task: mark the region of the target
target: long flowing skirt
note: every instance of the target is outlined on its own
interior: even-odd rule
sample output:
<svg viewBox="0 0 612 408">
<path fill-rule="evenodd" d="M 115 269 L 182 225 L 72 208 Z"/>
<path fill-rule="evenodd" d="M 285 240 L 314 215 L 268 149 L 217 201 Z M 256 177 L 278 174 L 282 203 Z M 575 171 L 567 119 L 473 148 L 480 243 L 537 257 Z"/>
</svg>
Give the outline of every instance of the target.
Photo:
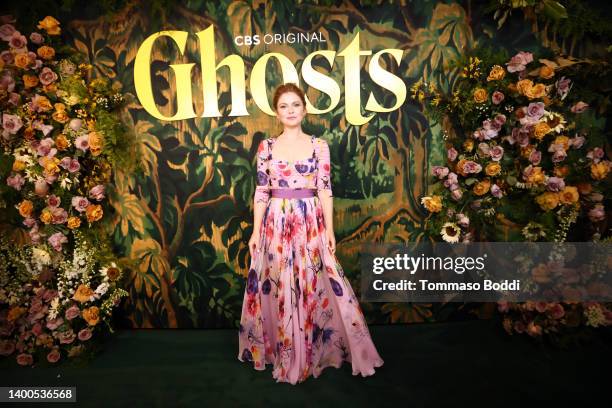
<svg viewBox="0 0 612 408">
<path fill-rule="evenodd" d="M 243 361 L 252 361 L 255 369 L 264 370 L 267 364 L 273 364 L 273 376 L 277 382 L 288 382 L 292 384 L 306 380 L 311 375 L 318 377 L 323 369 L 330 366 L 338 368 L 346 361 L 352 363 L 352 375 L 368 376 L 374 374 L 375 368 L 384 365 L 372 341 L 366 322 L 356 297 L 349 282 L 336 258 L 327 246 L 326 233 L 322 207 L 318 197 L 299 199 L 271 198 L 263 216 L 259 240 L 260 251 L 253 256 L 248 274 L 244 297 L 239 334 L 239 347 L 238 360 Z"/>
</svg>

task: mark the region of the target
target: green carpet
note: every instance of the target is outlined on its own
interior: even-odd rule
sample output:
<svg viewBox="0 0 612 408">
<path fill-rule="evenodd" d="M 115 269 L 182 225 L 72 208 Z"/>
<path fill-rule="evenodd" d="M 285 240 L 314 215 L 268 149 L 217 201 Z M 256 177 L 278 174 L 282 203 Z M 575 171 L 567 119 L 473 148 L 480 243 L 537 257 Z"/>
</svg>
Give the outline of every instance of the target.
<svg viewBox="0 0 612 408">
<path fill-rule="evenodd" d="M 237 330 L 123 330 L 107 344 L 104 351 L 88 367 L 21 368 L 6 360 L 2 362 L 2 385 L 76 386 L 78 406 L 180 407 L 305 406 L 348 408 L 365 406 L 422 407 L 455 406 L 554 406 L 590 406 L 598 399 L 607 400 L 609 381 L 608 369 L 612 354 L 609 330 L 601 332 L 587 344 L 576 346 L 566 350 L 538 345 L 526 337 L 508 336 L 495 321 L 465 321 L 429 324 L 384 326 L 370 326 L 373 339 L 385 363 L 374 376 L 365 378 L 352 376 L 349 363 L 339 369 L 328 367 L 318 379 L 311 378 L 297 386 L 275 382 L 271 375 L 271 366 L 260 372 L 237 360 Z"/>
</svg>

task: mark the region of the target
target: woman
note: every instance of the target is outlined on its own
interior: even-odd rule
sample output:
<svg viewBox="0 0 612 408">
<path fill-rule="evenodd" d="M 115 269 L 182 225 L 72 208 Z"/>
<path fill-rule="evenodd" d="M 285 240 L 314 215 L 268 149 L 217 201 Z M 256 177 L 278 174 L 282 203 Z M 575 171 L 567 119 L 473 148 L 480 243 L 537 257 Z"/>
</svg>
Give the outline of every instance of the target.
<svg viewBox="0 0 612 408">
<path fill-rule="evenodd" d="M 383 362 L 372 341 L 357 299 L 335 256 L 335 239 L 333 229 L 333 203 L 331 185 L 329 147 L 325 141 L 302 133 L 301 122 L 307 114 L 304 93 L 295 84 L 285 84 L 278 87 L 273 98 L 274 109 L 285 130 L 279 136 L 261 141 L 257 151 L 257 185 L 254 197 L 254 230 L 249 242 L 251 261 L 244 297 L 239 335 L 239 361 L 253 361 L 255 370 L 264 370 L 267 363 L 273 364 L 273 376 L 277 382 L 300 383 L 312 375 L 317 378 L 325 367 L 332 366 L 339 368 L 344 361 L 352 362 L 353 375 L 370 376 Z"/>
</svg>

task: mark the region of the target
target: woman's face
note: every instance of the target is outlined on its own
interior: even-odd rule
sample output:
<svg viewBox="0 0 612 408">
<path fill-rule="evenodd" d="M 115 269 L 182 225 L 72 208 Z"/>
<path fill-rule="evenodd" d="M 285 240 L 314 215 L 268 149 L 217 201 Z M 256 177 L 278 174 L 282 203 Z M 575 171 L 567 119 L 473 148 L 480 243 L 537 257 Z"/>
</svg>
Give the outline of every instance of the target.
<svg viewBox="0 0 612 408">
<path fill-rule="evenodd" d="M 277 115 L 284 127 L 292 127 L 299 126 L 306 114 L 305 106 L 300 98 L 295 92 L 284 92 L 279 98 L 277 105 Z"/>
</svg>

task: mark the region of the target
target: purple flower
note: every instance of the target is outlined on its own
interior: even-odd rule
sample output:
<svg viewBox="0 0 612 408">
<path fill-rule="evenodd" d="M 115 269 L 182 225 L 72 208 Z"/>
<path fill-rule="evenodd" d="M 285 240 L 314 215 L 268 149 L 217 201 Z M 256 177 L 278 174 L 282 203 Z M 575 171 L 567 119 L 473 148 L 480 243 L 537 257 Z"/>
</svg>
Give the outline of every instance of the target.
<svg viewBox="0 0 612 408">
<path fill-rule="evenodd" d="M 66 243 L 69 241 L 68 240 L 64 234 L 60 232 L 55 232 L 57 233 L 52 234 L 48 239 L 49 244 L 57 251 L 60 252 L 62 249 L 62 244 Z"/>
<path fill-rule="evenodd" d="M 533 150 L 530 154 L 529 156 L 529 160 L 532 165 L 537 165 L 540 163 L 541 159 L 541 152 L 537 150 Z"/>
<path fill-rule="evenodd" d="M 505 96 L 502 92 L 498 91 L 494 91 L 492 95 L 492 100 L 493 104 L 497 105 L 501 103 L 505 98 Z"/>
<path fill-rule="evenodd" d="M 457 150 L 454 148 L 452 147 L 447 150 L 447 157 L 451 162 L 456 160 L 455 159 L 457 158 L 458 154 Z"/>
<path fill-rule="evenodd" d="M 31 217 L 28 217 L 24 219 L 23 224 L 24 225 L 29 228 L 32 228 L 35 224 L 36 226 L 36 221 L 35 219 Z"/>
<path fill-rule="evenodd" d="M 449 173 L 449 169 L 447 167 L 439 166 L 434 166 L 432 169 L 432 174 L 438 178 L 438 179 L 442 179 L 446 177 Z"/>
<path fill-rule="evenodd" d="M 601 221 L 605 219 L 605 215 L 604 206 L 601 204 L 596 204 L 590 211 L 589 209 L 588 215 L 589 219 L 593 222 L 597 222 Z"/>
<path fill-rule="evenodd" d="M 564 160 L 567 156 L 566 151 L 561 148 L 556 150 L 555 150 L 553 154 L 552 161 L 554 163 L 558 163 Z"/>
<path fill-rule="evenodd" d="M 36 32 L 32 32 L 29 38 L 31 42 L 38 45 L 43 43 L 44 42 L 44 38 L 40 33 Z"/>
<path fill-rule="evenodd" d="M 497 184 L 493 184 L 490 190 L 492 195 L 497 198 L 501 198 L 503 195 L 502 191 L 498 185 Z"/>
<path fill-rule="evenodd" d="M 48 85 L 54 82 L 58 79 L 58 76 L 54 71 L 47 67 L 44 67 L 41 72 L 40 71 L 39 78 L 40 80 L 43 85 Z"/>
<path fill-rule="evenodd" d="M 257 273 L 254 269 L 250 269 L 248 274 L 247 281 L 247 294 L 248 294 L 252 295 L 257 293 L 258 291 L 258 280 Z"/>
<path fill-rule="evenodd" d="M 586 157 L 590 159 L 595 163 L 599 163 L 604 156 L 604 152 L 602 148 L 598 147 L 596 147 L 588 152 L 586 156 Z"/>
<path fill-rule="evenodd" d="M 332 289 L 336 296 L 340 297 L 343 295 L 343 291 L 341 286 L 337 281 L 330 277 L 329 279 L 331 284 Z"/>
<path fill-rule="evenodd" d="M 72 202 L 71 203 L 74 208 L 78 211 L 81 212 L 85 211 L 88 205 L 90 204 L 87 198 L 80 196 L 76 196 L 72 198 Z"/>
<path fill-rule="evenodd" d="M 76 138 L 75 142 L 75 146 L 79 149 L 85 152 L 89 149 L 89 136 L 87 133 L 86 135 L 82 135 Z"/>
<path fill-rule="evenodd" d="M 571 84 L 571 80 L 564 77 L 561 77 L 560 79 L 556 81 L 555 86 L 557 90 L 558 95 L 561 97 L 561 100 L 565 99 L 565 98 L 569 92 L 572 86 Z"/>
<path fill-rule="evenodd" d="M 13 34 L 16 30 L 14 26 L 11 24 L 3 24 L 0 28 L 0 39 L 4 41 L 9 42 L 11 39 Z"/>
<path fill-rule="evenodd" d="M 512 131 L 512 136 L 515 142 L 519 144 L 519 146 L 524 147 L 528 145 L 529 143 L 529 130 L 526 128 L 514 128 Z"/>
<path fill-rule="evenodd" d="M 587 103 L 580 101 L 578 102 L 570 108 L 571 112 L 578 114 L 583 113 L 589 106 Z"/>
<path fill-rule="evenodd" d="M 51 194 L 47 199 L 47 205 L 51 208 L 55 208 L 59 206 L 61 202 L 61 199 L 54 194 Z"/>
<path fill-rule="evenodd" d="M 525 70 L 527 64 L 533 61 L 533 57 L 532 53 L 526 52 L 521 51 L 512 57 L 510 61 L 506 63 L 508 72 L 512 73 L 516 72 L 520 72 Z"/>
<path fill-rule="evenodd" d="M 57 153 L 57 149 L 53 148 L 54 144 L 54 140 L 51 138 L 46 138 L 42 140 L 41 139 L 40 143 L 37 148 L 37 154 L 40 156 L 48 156 L 53 157 Z"/>
<path fill-rule="evenodd" d="M 496 145 L 491 148 L 490 153 L 491 159 L 494 161 L 500 161 L 503 156 L 504 152 L 504 150 L 502 146 Z"/>
<path fill-rule="evenodd" d="M 27 46 L 27 41 L 26 37 L 19 32 L 18 31 L 14 31 L 11 36 L 8 42 L 9 42 L 9 46 L 15 49 L 22 49 Z"/>
<path fill-rule="evenodd" d="M 585 141 L 585 137 L 576 135 L 575 137 L 570 139 L 569 141 L 569 145 L 573 148 L 578 149 L 582 147 Z"/>
<path fill-rule="evenodd" d="M 8 186 L 9 186 L 13 188 L 18 191 L 20 191 L 23 186 L 25 182 L 25 179 L 21 176 L 22 175 L 18 173 L 8 177 L 6 181 Z"/>
<path fill-rule="evenodd" d="M 544 115 L 545 111 L 545 106 L 543 102 L 533 102 L 528 105 L 527 110 L 527 115 L 537 120 L 538 120 Z"/>
<path fill-rule="evenodd" d="M 451 185 L 459 183 L 458 182 L 458 178 L 456 173 L 452 172 L 450 172 L 447 178 L 443 183 L 446 188 L 449 188 Z"/>
<path fill-rule="evenodd" d="M 549 177 L 546 182 L 546 187 L 549 191 L 556 192 L 562 191 L 565 187 L 565 183 L 563 178 L 555 177 Z"/>
<path fill-rule="evenodd" d="M 89 193 L 89 197 L 97 201 L 100 201 L 104 199 L 105 195 L 105 189 L 104 185 L 96 185 L 91 189 Z"/>
<path fill-rule="evenodd" d="M 2 119 L 3 121 L 2 125 L 4 130 L 10 134 L 16 134 L 20 130 L 23 125 L 23 123 L 20 117 L 16 115 L 14 115 L 3 113 Z"/>
</svg>

